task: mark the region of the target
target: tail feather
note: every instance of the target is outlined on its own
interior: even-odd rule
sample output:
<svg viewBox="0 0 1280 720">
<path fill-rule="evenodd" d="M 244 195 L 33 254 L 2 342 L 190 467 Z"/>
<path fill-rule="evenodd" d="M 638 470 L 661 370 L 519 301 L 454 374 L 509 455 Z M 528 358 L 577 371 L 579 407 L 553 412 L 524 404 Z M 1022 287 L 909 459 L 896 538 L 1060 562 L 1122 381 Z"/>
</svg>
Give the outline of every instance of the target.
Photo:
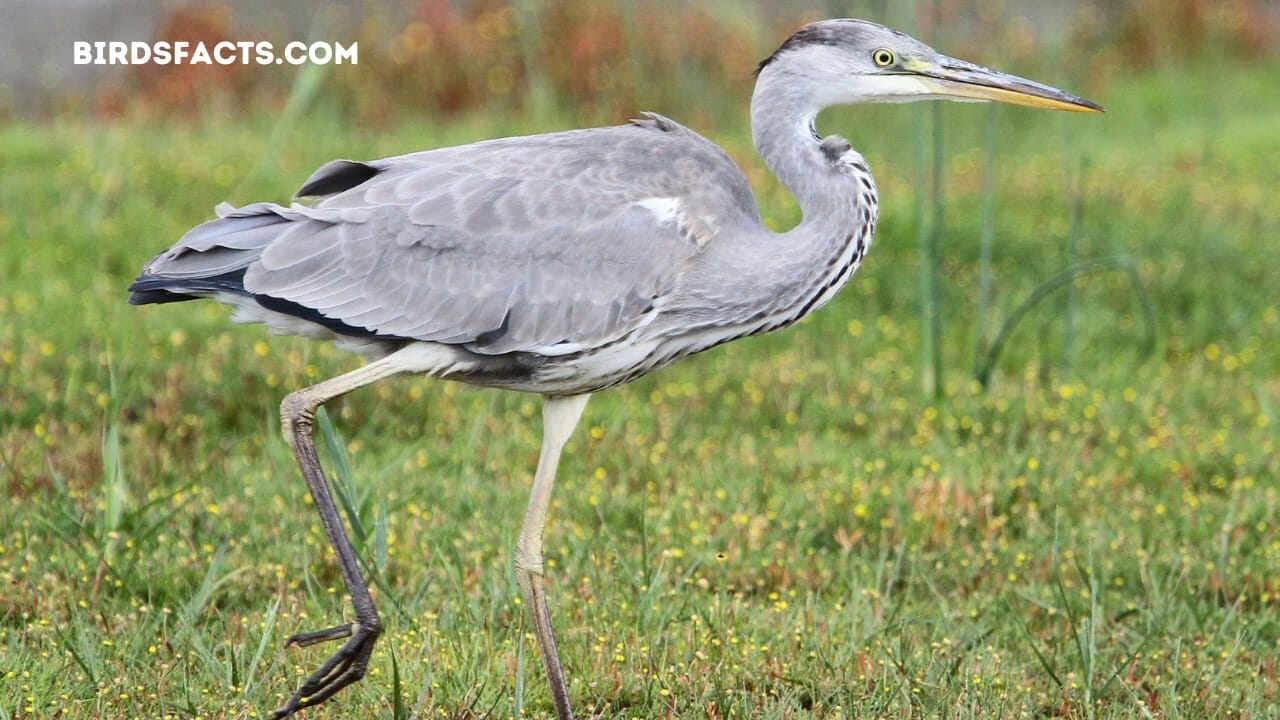
<svg viewBox="0 0 1280 720">
<path fill-rule="evenodd" d="M 129 303 L 133 305 L 158 304 L 197 299 L 209 294 L 227 292 L 247 296 L 252 295 L 244 287 L 243 282 L 245 267 L 217 276 L 201 278 L 180 279 L 161 277 L 144 272 L 129 287 L 130 294 Z"/>
<path fill-rule="evenodd" d="M 219 218 L 202 224 L 190 230 L 174 245 L 151 260 L 130 287 L 130 303 L 135 305 L 183 301 L 221 292 L 249 295 L 242 284 L 246 269 L 261 256 L 263 249 L 277 238 L 296 217 L 289 209 L 265 202 L 237 209 L 225 204 L 218 206 Z"/>
<path fill-rule="evenodd" d="M 158 304 L 212 297 L 236 306 L 242 322 L 265 322 L 272 327 L 296 334 L 298 323 L 289 321 L 282 324 L 274 321 L 285 317 L 300 320 L 338 335 L 363 339 L 402 340 L 399 336 L 384 335 L 325 316 L 316 310 L 292 301 L 250 291 L 243 284 L 249 266 L 260 259 L 265 248 L 279 238 L 291 224 L 302 221 L 334 222 L 338 216 L 323 209 L 295 206 L 290 208 L 268 203 L 258 203 L 237 209 L 225 204 L 218 206 L 218 218 L 191 229 L 169 249 L 152 259 L 131 286 L 129 302 L 134 305 Z M 248 304 L 237 303 L 235 296 L 248 299 Z"/>
</svg>

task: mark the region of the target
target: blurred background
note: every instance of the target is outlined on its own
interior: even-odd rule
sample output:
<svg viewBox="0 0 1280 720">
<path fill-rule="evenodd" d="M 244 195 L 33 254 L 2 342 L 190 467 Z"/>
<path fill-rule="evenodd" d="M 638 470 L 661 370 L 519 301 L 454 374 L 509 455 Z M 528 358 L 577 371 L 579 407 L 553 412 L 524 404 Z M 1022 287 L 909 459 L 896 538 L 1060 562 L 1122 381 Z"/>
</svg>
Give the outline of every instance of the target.
<svg viewBox="0 0 1280 720">
<path fill-rule="evenodd" d="M 860 17 L 904 28 L 956 53 L 1019 66 L 1051 62 L 1085 83 L 1081 90 L 1098 95 L 1112 74 L 1200 60 L 1212 53 L 1248 60 L 1274 50 L 1280 30 L 1280 3 L 1264 0 L 972 1 L 968 0 L 779 2 L 676 1 L 404 0 L 393 2 L 156 2 L 145 0 L 10 0 L 0 32 L 0 110 L 22 116 L 72 111 L 107 118 L 139 113 L 190 115 L 213 103 L 235 110 L 280 108 L 296 80 L 297 68 L 242 66 L 73 66 L 71 48 L 74 40 L 268 41 L 323 40 L 361 45 L 358 66 L 331 69 L 321 94 L 333 110 L 364 123 L 386 122 L 399 117 L 440 117 L 479 110 L 536 112 L 568 107 L 584 121 L 623 117 L 639 108 L 679 107 L 687 113 L 710 112 L 746 94 L 754 64 L 803 22 L 825 17 Z"/>
<path fill-rule="evenodd" d="M 286 201 L 314 169 L 334 158 L 370 159 L 496 137 L 623 122 L 645 110 L 665 114 L 717 141 L 746 172 L 770 227 L 790 228 L 799 212 L 753 151 L 747 113 L 755 66 L 806 20 L 862 16 L 912 34 L 945 53 L 1061 87 L 1108 107 L 1105 116 L 943 103 L 829 110 L 817 129 L 846 136 L 868 159 L 881 191 L 881 218 L 870 258 L 832 304 L 790 330 L 728 345 L 593 399 L 562 467 L 547 543 L 555 615 L 575 700 L 592 717 L 951 717 L 1275 717 L 1280 641 L 1280 447 L 1280 3 L 1273 0 L 891 0 L 780 2 L 572 0 L 218 3 L 132 0 L 0 0 L 0 717 L 256 717 L 288 696 L 322 651 L 283 652 L 282 637 L 343 617 L 342 587 L 278 426 L 277 403 L 285 393 L 355 366 L 333 347 L 232 324 L 215 302 L 130 308 L 126 288 L 146 262 L 226 202 Z M 537 398 L 405 377 L 333 401 L 322 450 L 389 623 L 368 680 L 331 701 L 331 716 L 544 717 L 550 713 L 511 577 L 510 555 L 538 445 Z M 76 41 L 326 41 L 359 46 L 358 65 L 74 66 Z"/>
</svg>

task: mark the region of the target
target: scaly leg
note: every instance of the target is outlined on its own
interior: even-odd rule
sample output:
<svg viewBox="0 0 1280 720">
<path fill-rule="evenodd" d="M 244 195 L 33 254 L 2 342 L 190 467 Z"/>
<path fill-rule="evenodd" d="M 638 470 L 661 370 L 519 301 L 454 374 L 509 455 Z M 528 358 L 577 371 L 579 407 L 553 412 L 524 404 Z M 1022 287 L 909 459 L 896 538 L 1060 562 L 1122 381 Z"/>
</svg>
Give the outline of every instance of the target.
<svg viewBox="0 0 1280 720">
<path fill-rule="evenodd" d="M 315 412 L 324 402 L 397 373 L 423 371 L 404 350 L 370 363 L 358 369 L 291 394 L 282 402 L 281 415 L 284 435 L 294 453 L 335 553 L 355 611 L 355 622 L 318 631 L 294 635 L 286 640 L 286 646 L 306 646 L 336 639 L 349 638 L 338 651 L 309 676 L 285 705 L 274 712 L 274 719 L 287 718 L 303 708 L 319 704 L 364 676 L 375 643 L 381 632 L 381 623 L 372 597 L 359 569 L 354 551 L 341 522 L 316 452 L 312 436 Z"/>
<path fill-rule="evenodd" d="M 552 694 L 558 720 L 573 720 L 564 673 L 558 654 L 545 594 L 543 557 L 543 531 L 558 462 L 565 443 L 578 423 L 589 396 L 584 394 L 570 397 L 545 397 L 543 409 L 543 442 L 524 523 L 517 546 L 515 562 L 520 589 L 527 603 Z"/>
</svg>

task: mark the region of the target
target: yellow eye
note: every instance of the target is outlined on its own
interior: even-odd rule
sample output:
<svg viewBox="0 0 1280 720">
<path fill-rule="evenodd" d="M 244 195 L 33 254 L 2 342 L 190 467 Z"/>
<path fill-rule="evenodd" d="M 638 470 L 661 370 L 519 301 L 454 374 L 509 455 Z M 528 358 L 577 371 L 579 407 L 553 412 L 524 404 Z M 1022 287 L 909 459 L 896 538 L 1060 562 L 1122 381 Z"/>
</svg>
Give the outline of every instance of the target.
<svg viewBox="0 0 1280 720">
<path fill-rule="evenodd" d="M 872 58 L 875 65 L 882 68 L 887 67 L 895 63 L 896 59 L 895 55 L 892 50 L 882 48 L 872 52 Z"/>
</svg>

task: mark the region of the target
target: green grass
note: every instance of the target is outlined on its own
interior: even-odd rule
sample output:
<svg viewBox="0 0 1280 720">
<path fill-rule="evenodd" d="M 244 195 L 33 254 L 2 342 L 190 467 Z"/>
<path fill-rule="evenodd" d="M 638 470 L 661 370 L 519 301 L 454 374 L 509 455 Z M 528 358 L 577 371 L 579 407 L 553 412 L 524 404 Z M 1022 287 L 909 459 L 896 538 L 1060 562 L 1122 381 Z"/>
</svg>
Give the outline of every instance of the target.
<svg viewBox="0 0 1280 720">
<path fill-rule="evenodd" d="M 1155 352 L 1144 356 L 1141 306 L 1125 274 L 1100 272 L 1075 282 L 1070 372 L 1062 371 L 1063 300 L 1054 294 L 1017 325 L 985 391 L 973 379 L 985 110 L 947 106 L 947 213 L 939 284 L 944 374 L 937 399 L 922 393 L 912 108 L 891 107 L 832 113 L 822 127 L 849 135 L 869 155 L 884 197 L 881 231 L 867 264 L 840 298 L 797 329 L 724 347 L 593 400 L 563 462 L 547 541 L 553 612 L 578 711 L 587 717 L 828 718 L 895 717 L 1272 718 L 1280 690 L 1280 536 L 1277 532 L 1280 309 L 1276 62 L 1236 68 L 1192 67 L 1115 80 L 1100 99 L 1111 113 L 1091 118 L 998 108 L 990 329 L 1068 262 L 1066 170 L 1087 158 L 1075 252 L 1083 260 L 1121 256 L 1134 266 L 1158 318 Z M 338 572 L 275 418 L 285 392 L 356 365 L 332 348 L 234 325 L 215 303 L 129 308 L 123 290 L 145 261 L 222 201 L 285 200 L 315 166 L 334 157 L 371 157 L 538 128 L 514 119 L 360 130 L 317 111 L 281 126 L 265 114 L 237 121 L 11 124 L 0 130 L 0 582 L 0 717 L 257 717 L 279 704 L 330 649 L 281 650 L 283 637 L 349 617 Z M 551 706 L 513 577 L 511 554 L 539 444 L 538 399 L 422 379 L 395 379 L 331 404 L 330 413 L 349 472 L 342 479 L 366 539 L 359 545 L 388 625 L 368 678 L 307 717 L 550 717 Z M 703 129 L 750 167 L 769 222 L 785 227 L 797 213 L 752 155 L 745 125 Z"/>
</svg>

